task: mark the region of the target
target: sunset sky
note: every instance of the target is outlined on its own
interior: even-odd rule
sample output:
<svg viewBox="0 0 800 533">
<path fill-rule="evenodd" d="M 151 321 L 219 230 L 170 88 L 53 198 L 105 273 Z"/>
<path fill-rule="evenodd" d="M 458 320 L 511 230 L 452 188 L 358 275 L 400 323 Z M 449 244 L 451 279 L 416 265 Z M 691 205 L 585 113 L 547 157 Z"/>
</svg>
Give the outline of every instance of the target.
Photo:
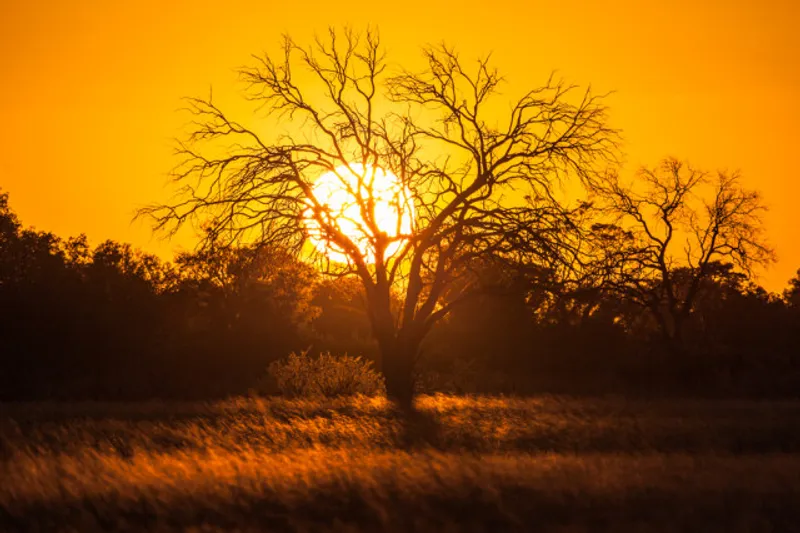
<svg viewBox="0 0 800 533">
<path fill-rule="evenodd" d="M 491 53 L 508 82 L 508 93 L 541 84 L 554 69 L 569 81 L 616 93 L 609 99 L 612 124 L 624 131 L 627 173 L 672 154 L 702 168 L 740 170 L 747 185 L 761 190 L 770 209 L 766 228 L 780 260 L 760 280 L 771 290 L 781 290 L 800 265 L 800 183 L 797 159 L 800 147 L 800 3 L 795 0 L 736 1 L 496 1 L 313 2 L 141 0 L 137 2 L 0 0 L 0 117 L 0 188 L 11 193 L 11 204 L 26 224 L 64 236 L 85 232 L 94 244 L 106 238 L 129 242 L 168 258 L 175 249 L 193 245 L 186 235 L 173 243 L 158 240 L 145 222 L 130 222 L 137 207 L 169 198 L 166 176 L 174 164 L 172 139 L 185 131 L 186 116 L 178 112 L 182 96 L 206 96 L 211 85 L 219 102 L 233 110 L 235 118 L 248 118 L 247 107 L 241 102 L 235 67 L 251 64 L 250 55 L 276 51 L 283 32 L 303 42 L 330 26 L 378 27 L 392 63 L 419 66 L 419 46 L 442 40 L 457 47 L 465 58 Z"/>
</svg>

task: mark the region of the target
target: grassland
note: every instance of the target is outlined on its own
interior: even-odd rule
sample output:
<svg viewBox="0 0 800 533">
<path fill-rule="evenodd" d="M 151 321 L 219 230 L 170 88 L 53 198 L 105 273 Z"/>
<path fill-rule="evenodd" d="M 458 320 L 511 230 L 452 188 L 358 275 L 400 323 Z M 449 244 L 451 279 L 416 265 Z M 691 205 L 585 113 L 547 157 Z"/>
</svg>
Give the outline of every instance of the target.
<svg viewBox="0 0 800 533">
<path fill-rule="evenodd" d="M 527 399 L 431 396 L 420 399 L 418 415 L 406 421 L 381 399 L 361 398 L 328 402 L 242 399 L 210 404 L 20 404 L 0 406 L 0 531 L 464 531 L 639 531 L 643 532 L 712 531 L 800 531 L 800 402 L 694 401 L 628 401 L 617 398 L 574 399 L 558 397 Z"/>
</svg>

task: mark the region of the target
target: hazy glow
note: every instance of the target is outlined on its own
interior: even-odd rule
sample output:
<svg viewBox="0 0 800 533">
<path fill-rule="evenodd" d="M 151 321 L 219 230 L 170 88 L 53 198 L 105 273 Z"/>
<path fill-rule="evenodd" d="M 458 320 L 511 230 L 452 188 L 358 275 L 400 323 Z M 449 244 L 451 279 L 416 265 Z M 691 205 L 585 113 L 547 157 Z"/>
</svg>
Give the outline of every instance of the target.
<svg viewBox="0 0 800 533">
<path fill-rule="evenodd" d="M 499 114 L 486 113 L 483 119 L 504 123 L 508 102 L 544 82 L 552 71 L 581 86 L 591 85 L 597 93 L 615 91 L 608 100 L 613 126 L 623 130 L 626 167 L 622 174 L 630 178 L 639 165 L 651 166 L 669 154 L 690 161 L 698 168 L 740 170 L 747 187 L 760 189 L 770 207 L 764 226 L 779 254 L 780 263 L 765 274 L 766 288 L 781 291 L 800 265 L 800 180 L 795 178 L 800 140 L 800 30 L 800 2 L 789 0 L 727 0 L 652 2 L 637 0 L 538 2 L 499 0 L 491 3 L 469 0 L 457 3 L 408 0 L 399 5 L 365 0 L 296 3 L 237 0 L 227 3 L 175 1 L 102 2 L 95 0 L 0 1 L 0 116 L 4 117 L 0 135 L 0 186 L 11 194 L 11 205 L 25 224 L 65 237 L 85 232 L 94 245 L 108 238 L 128 242 L 170 260 L 174 252 L 195 247 L 197 237 L 190 229 L 171 240 L 154 238 L 148 222 L 130 223 L 133 211 L 144 204 L 170 202 L 175 189 L 165 186 L 167 173 L 177 164 L 170 139 L 185 137 L 189 116 L 177 112 L 183 96 L 206 97 L 211 86 L 216 104 L 258 132 L 265 115 L 242 96 L 235 67 L 254 64 L 250 54 L 278 54 L 284 32 L 305 46 L 331 26 L 364 30 L 369 24 L 380 31 L 392 68 L 424 69 L 420 49 L 426 42 L 455 45 L 466 65 L 490 52 L 506 82 L 494 104 Z M 302 138 L 303 120 L 286 133 Z"/>
<path fill-rule="evenodd" d="M 385 250 L 384 258 L 388 258 L 398 251 L 411 232 L 414 213 L 410 192 L 393 173 L 371 165 L 351 164 L 323 174 L 314 184 L 313 193 L 316 199 L 326 210 L 321 217 L 326 217 L 354 242 L 365 259 L 371 263 L 375 260 L 374 240 L 376 236 L 370 227 L 373 222 L 379 232 L 384 233 L 392 240 Z M 312 207 L 304 212 L 304 218 L 309 237 L 316 248 L 334 262 L 347 263 L 349 259 L 341 247 L 329 240 L 318 220 L 314 218 Z M 366 211 L 370 202 L 375 202 L 371 213 Z"/>
</svg>

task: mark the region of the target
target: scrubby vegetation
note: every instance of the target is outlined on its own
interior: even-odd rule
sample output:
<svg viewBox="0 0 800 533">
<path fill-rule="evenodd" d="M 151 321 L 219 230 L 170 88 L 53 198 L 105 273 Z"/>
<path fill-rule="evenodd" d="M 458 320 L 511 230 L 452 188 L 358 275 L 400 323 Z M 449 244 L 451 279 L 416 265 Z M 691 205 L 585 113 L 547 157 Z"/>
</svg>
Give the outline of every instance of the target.
<svg viewBox="0 0 800 533">
<path fill-rule="evenodd" d="M 237 399 L 214 403 L 76 404 L 16 404 L 5 406 L 0 419 L 0 531 L 432 531 L 792 531 L 800 518 L 800 486 L 800 403 L 725 401 L 629 401 L 618 398 L 575 399 L 555 396 L 530 399 L 436 396 L 420 397 L 417 418 L 406 421 L 382 398 L 361 396 L 330 400 Z"/>
<path fill-rule="evenodd" d="M 282 396 L 290 398 L 303 397 L 307 398 L 351 396 L 359 394 L 370 396 L 374 396 L 385 392 L 383 377 L 374 369 L 370 361 L 364 360 L 360 357 L 345 356 L 333 356 L 328 352 L 322 353 L 317 357 L 312 357 L 305 351 L 298 354 L 293 352 L 285 359 L 272 362 L 269 366 L 269 375 L 275 383 L 277 390 Z"/>
</svg>

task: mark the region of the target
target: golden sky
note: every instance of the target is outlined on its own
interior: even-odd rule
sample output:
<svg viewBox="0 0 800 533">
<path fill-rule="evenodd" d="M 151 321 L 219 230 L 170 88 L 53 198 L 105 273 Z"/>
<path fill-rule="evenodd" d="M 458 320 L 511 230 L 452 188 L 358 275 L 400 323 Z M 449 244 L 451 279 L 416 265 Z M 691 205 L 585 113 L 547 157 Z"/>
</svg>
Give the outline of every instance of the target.
<svg viewBox="0 0 800 533">
<path fill-rule="evenodd" d="M 409 1 L 216 1 L 0 0 L 0 187 L 11 193 L 11 204 L 26 224 L 64 236 L 85 232 L 94 243 L 107 238 L 126 241 L 167 257 L 174 248 L 192 245 L 188 239 L 168 244 L 153 237 L 146 223 L 130 221 L 135 208 L 170 197 L 165 175 L 174 166 L 171 139 L 181 134 L 188 117 L 178 112 L 182 96 L 205 96 L 213 84 L 215 98 L 243 118 L 246 109 L 237 99 L 236 67 L 250 63 L 250 54 L 277 50 L 281 33 L 288 32 L 302 42 L 331 26 L 378 27 L 393 63 L 415 63 L 421 44 L 443 41 L 455 45 L 466 58 L 490 52 L 513 90 L 538 85 L 554 70 L 572 82 L 591 85 L 599 92 L 616 91 L 609 101 L 613 125 L 624 130 L 627 172 L 671 154 L 702 168 L 740 170 L 747 185 L 760 189 L 771 209 L 765 223 L 781 261 L 762 275 L 768 289 L 781 290 L 800 265 L 800 180 L 796 174 L 800 145 L 800 4 L 797 0 L 547 1 L 470 0 L 461 2 Z"/>
</svg>

